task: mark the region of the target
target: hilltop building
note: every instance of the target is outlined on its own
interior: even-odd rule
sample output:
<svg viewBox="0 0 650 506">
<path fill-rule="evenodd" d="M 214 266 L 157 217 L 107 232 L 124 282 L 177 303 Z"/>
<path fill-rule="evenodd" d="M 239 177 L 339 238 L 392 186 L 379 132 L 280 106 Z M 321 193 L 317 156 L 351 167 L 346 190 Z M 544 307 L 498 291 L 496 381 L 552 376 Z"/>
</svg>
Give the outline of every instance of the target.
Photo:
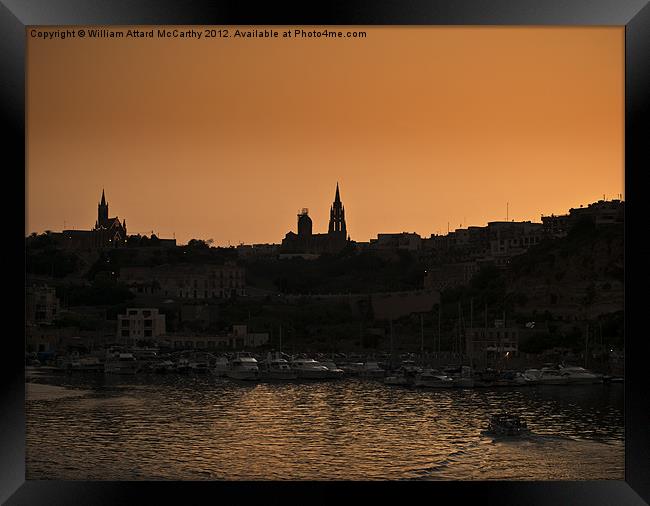
<svg viewBox="0 0 650 506">
<path fill-rule="evenodd" d="M 281 253 L 288 254 L 294 254 L 303 253 L 307 254 L 338 253 L 347 245 L 350 240 L 348 236 L 345 218 L 345 210 L 340 197 L 339 185 L 337 183 L 334 201 L 330 209 L 330 216 L 328 233 L 314 234 L 312 221 L 308 214 L 308 209 L 302 209 L 298 215 L 297 224 L 297 234 L 291 231 L 286 234 L 281 246 Z"/>
<path fill-rule="evenodd" d="M 368 249 L 377 251 L 386 250 L 394 251 L 399 250 L 411 251 L 413 252 L 420 251 L 422 246 L 422 240 L 420 235 L 416 233 L 403 232 L 399 233 L 379 233 L 376 239 L 370 239 Z"/>
<path fill-rule="evenodd" d="M 52 236 L 64 247 L 70 249 L 94 249 L 115 248 L 125 246 L 127 238 L 127 228 L 125 219 L 120 222 L 119 217 L 109 217 L 109 209 L 103 189 L 101 199 L 98 205 L 98 216 L 93 230 L 64 230 L 59 233 L 53 233 Z"/>
<path fill-rule="evenodd" d="M 601 200 L 588 205 L 587 207 L 571 208 L 568 214 L 544 216 L 541 217 L 545 235 L 553 237 L 560 237 L 565 236 L 574 225 L 583 219 L 591 220 L 594 225 L 598 226 L 614 224 L 622 224 L 624 219 L 624 202 L 618 199 L 608 201 L 606 200 Z"/>
</svg>

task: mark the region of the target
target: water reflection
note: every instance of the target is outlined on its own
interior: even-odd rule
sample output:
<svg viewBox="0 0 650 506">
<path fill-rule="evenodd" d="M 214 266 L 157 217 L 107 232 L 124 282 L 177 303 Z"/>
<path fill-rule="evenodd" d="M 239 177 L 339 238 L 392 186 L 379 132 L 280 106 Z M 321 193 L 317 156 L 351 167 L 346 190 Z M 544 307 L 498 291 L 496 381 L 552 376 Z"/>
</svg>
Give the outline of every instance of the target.
<svg viewBox="0 0 650 506">
<path fill-rule="evenodd" d="M 86 391 L 80 396 L 27 401 L 27 479 L 287 479 L 363 479 L 451 479 L 455 480 L 514 479 L 623 479 L 623 385 L 591 385 L 568 387 L 539 387 L 512 389 L 420 390 L 385 386 L 379 383 L 350 380 L 335 382 L 282 384 L 252 384 L 205 376 L 157 376 L 142 378 L 61 375 L 35 377 L 35 381 Z M 522 416 L 534 435 L 520 440 L 495 440 L 480 434 L 490 414 L 505 409 Z"/>
</svg>

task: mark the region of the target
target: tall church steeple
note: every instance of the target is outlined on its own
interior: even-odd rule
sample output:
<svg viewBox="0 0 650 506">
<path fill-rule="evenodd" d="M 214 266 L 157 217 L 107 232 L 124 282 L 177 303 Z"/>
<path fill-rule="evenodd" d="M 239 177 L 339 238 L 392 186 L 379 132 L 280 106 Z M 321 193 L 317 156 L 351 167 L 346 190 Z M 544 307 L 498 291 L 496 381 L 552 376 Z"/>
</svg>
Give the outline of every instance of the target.
<svg viewBox="0 0 650 506">
<path fill-rule="evenodd" d="M 101 201 L 98 205 L 98 218 L 97 223 L 99 227 L 107 226 L 108 222 L 108 203 L 106 202 L 104 190 L 103 188 L 102 192 Z"/>
<path fill-rule="evenodd" d="M 339 186 L 337 181 L 335 197 L 333 204 L 330 211 L 330 217 L 328 234 L 338 233 L 344 236 L 342 237 L 347 237 L 345 218 L 345 212 L 340 197 Z"/>
</svg>

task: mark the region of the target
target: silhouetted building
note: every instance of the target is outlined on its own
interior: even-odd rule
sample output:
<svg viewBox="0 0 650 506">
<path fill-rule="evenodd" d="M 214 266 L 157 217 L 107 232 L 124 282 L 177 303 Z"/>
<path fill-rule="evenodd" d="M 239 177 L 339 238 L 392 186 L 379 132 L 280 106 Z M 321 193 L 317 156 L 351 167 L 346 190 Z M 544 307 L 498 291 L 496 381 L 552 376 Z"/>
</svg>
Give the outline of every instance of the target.
<svg viewBox="0 0 650 506">
<path fill-rule="evenodd" d="M 103 189 L 101 199 L 98 205 L 98 216 L 94 227 L 91 231 L 83 230 L 64 230 L 60 233 L 53 233 L 52 236 L 64 247 L 70 249 L 98 249 L 122 247 L 126 244 L 127 233 L 126 222 L 125 220 L 120 221 L 118 217 L 109 217 L 109 210 Z"/>
<path fill-rule="evenodd" d="M 620 200 L 616 199 L 611 201 L 603 200 L 590 204 L 585 208 L 581 206 L 580 208 L 573 208 L 569 210 L 569 214 L 574 223 L 578 221 L 583 217 L 590 218 L 596 226 L 610 224 L 623 223 L 624 213 L 624 202 Z"/>
<path fill-rule="evenodd" d="M 236 247 L 239 258 L 249 259 L 247 258 L 268 258 L 277 257 L 280 246 L 277 244 L 255 244 L 249 245 L 241 244 Z"/>
<path fill-rule="evenodd" d="M 330 210 L 330 217 L 328 233 L 331 236 L 340 235 L 344 241 L 347 237 L 345 217 L 345 211 L 340 198 L 339 187 L 337 182 L 335 197 L 333 204 Z"/>
<path fill-rule="evenodd" d="M 571 226 L 571 221 L 569 215 L 557 215 L 559 216 L 553 215 L 547 216 L 542 216 L 541 218 L 543 226 L 543 232 L 546 237 L 561 237 L 566 236 Z"/>
<path fill-rule="evenodd" d="M 100 203 L 98 205 L 98 218 L 93 230 L 94 242 L 96 247 L 116 247 L 123 246 L 127 237 L 126 221 L 124 219 L 121 224 L 118 217 L 109 218 L 108 209 L 108 204 L 105 198 L 104 190 L 102 190 L 102 195 Z"/>
<path fill-rule="evenodd" d="M 369 249 L 374 250 L 387 250 L 394 251 L 398 250 L 419 251 L 422 246 L 422 241 L 420 235 L 416 233 L 403 232 L 401 233 L 381 233 L 377 235 L 377 239 L 370 239 L 369 244 Z"/>
<path fill-rule="evenodd" d="M 568 214 L 560 215 L 541 216 L 545 236 L 558 237 L 566 236 L 572 227 L 582 220 L 588 220 L 597 226 L 616 224 L 622 224 L 624 220 L 624 202 L 618 199 L 615 199 L 610 201 L 602 200 L 589 204 L 587 207 L 571 208 Z"/>
<path fill-rule="evenodd" d="M 313 234 L 313 226 L 312 221 L 308 214 L 308 209 L 303 208 L 297 217 L 297 234 L 293 232 L 288 232 L 282 242 L 281 249 L 281 253 L 288 254 L 294 254 L 305 253 L 309 254 L 332 253 L 336 253 L 340 251 L 345 247 L 349 240 L 345 218 L 345 210 L 340 197 L 339 187 L 337 182 L 335 197 L 334 201 L 330 209 L 330 217 L 328 231 L 326 234 Z"/>
</svg>

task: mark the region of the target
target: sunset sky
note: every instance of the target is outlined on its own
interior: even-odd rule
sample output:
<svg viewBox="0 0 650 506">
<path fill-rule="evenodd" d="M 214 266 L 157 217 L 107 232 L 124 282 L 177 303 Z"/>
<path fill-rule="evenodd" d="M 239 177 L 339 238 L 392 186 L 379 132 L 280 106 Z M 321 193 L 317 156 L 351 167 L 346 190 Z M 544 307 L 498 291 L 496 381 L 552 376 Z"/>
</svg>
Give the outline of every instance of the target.
<svg viewBox="0 0 650 506">
<path fill-rule="evenodd" d="M 91 229 L 103 187 L 111 215 L 126 219 L 129 233 L 152 233 L 186 242 L 191 238 L 214 239 L 215 245 L 280 242 L 288 230 L 296 230 L 296 213 L 303 207 L 309 208 L 316 232 L 326 232 L 335 187 L 338 180 L 351 239 L 365 241 L 379 233 L 408 231 L 427 236 L 464 226 L 505 219 L 508 202 L 510 219 L 540 221 L 541 214 L 564 213 L 571 207 L 624 193 L 624 27 L 364 27 L 369 36 L 362 39 L 86 39 L 44 40 L 27 37 L 27 233 L 68 228 Z"/>
</svg>

